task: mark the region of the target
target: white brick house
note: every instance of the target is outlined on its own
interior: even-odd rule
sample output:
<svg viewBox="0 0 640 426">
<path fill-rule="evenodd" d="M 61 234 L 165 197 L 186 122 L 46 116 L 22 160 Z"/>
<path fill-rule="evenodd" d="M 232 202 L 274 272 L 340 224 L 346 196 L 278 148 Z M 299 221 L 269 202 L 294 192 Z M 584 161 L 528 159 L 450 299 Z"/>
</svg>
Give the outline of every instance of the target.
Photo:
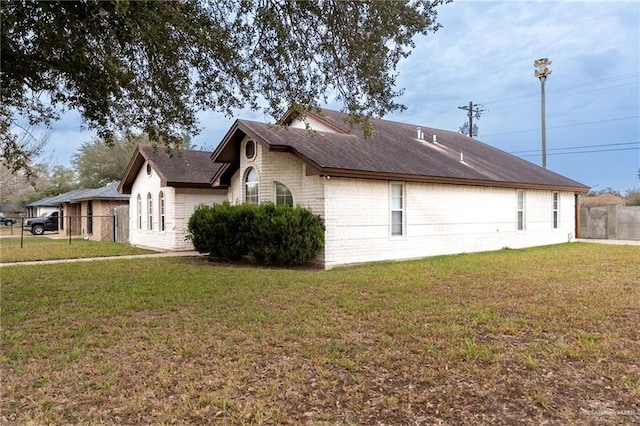
<svg viewBox="0 0 640 426">
<path fill-rule="evenodd" d="M 221 165 L 213 163 L 210 158 L 211 152 L 187 150 L 176 151 L 171 157 L 161 148 L 156 150 L 149 146 L 137 146 L 118 188 L 119 193 L 130 194 L 129 209 L 129 243 L 136 246 L 169 251 L 193 250 L 192 242 L 186 240 L 188 221 L 197 205 L 218 203 L 227 199 L 227 188 L 213 188 L 209 182 L 212 176 L 217 172 Z"/>
<path fill-rule="evenodd" d="M 576 234 L 576 201 L 578 194 L 588 192 L 588 187 L 458 133 L 375 119 L 371 121 L 373 135 L 364 138 L 361 129 L 346 125 L 344 114 L 325 109 L 302 118 L 290 112 L 284 117 L 280 126 L 241 120 L 235 122 L 211 157 L 213 162 L 224 163 L 209 181 L 221 188 L 228 187 L 228 200 L 233 203 L 268 201 L 307 206 L 324 219 L 326 244 L 318 260 L 325 268 L 352 263 L 415 258 L 436 255 L 536 246 L 570 241 Z"/>
</svg>

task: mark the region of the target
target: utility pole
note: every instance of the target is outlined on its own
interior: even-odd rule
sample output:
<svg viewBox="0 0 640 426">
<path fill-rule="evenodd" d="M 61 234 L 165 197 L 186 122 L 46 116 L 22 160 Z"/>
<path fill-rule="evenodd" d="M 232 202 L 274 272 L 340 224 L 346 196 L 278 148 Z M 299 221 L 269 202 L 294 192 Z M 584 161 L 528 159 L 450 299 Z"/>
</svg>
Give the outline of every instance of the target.
<svg viewBox="0 0 640 426">
<path fill-rule="evenodd" d="M 468 106 L 458 107 L 458 109 L 466 110 L 470 122 L 466 123 L 461 130 L 467 130 L 467 124 L 468 124 L 468 137 L 474 137 L 474 131 L 477 137 L 477 125 L 474 130 L 473 119 L 474 116 L 479 119 L 481 114 L 484 110 L 479 109 L 480 105 L 474 104 L 471 100 Z"/>
<path fill-rule="evenodd" d="M 545 83 L 547 76 L 553 72 L 546 67 L 552 63 L 548 58 L 542 58 L 535 61 L 533 66 L 537 68 L 533 74 L 540 79 L 541 85 L 541 125 L 542 159 L 542 167 L 546 169 L 546 131 L 545 108 Z"/>
</svg>

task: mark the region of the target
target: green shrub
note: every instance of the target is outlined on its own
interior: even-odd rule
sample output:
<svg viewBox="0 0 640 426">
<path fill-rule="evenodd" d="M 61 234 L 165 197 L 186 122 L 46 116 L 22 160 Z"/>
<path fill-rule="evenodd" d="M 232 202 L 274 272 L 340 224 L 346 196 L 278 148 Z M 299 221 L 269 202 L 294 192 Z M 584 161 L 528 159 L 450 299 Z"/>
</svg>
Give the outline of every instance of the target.
<svg viewBox="0 0 640 426">
<path fill-rule="evenodd" d="M 214 206 L 198 205 L 194 211 L 187 224 L 188 230 L 187 240 L 191 240 L 194 246 L 195 250 L 201 253 L 206 253 L 212 251 L 207 238 L 212 232 L 213 224 L 215 224 L 214 213 Z"/>
<path fill-rule="evenodd" d="M 247 228 L 245 224 L 254 214 L 255 207 L 248 205 L 232 206 L 227 202 L 215 205 L 201 205 L 196 208 L 188 223 L 188 238 L 192 241 L 196 250 L 201 253 L 209 253 L 209 257 L 223 258 L 237 260 L 247 253 L 248 249 L 246 244 L 247 238 L 241 234 Z"/>
<path fill-rule="evenodd" d="M 627 206 L 640 206 L 640 189 L 635 189 L 631 190 L 628 190 L 625 197 Z"/>
<path fill-rule="evenodd" d="M 199 205 L 189 220 L 188 225 L 189 234 L 187 238 L 192 241 L 196 250 L 202 253 L 209 253 L 209 257 L 219 257 L 231 260 L 237 260 L 246 255 L 251 255 L 261 264 L 300 264 L 312 260 L 324 245 L 324 226 L 320 217 L 314 214 L 308 209 L 301 207 L 276 206 L 271 203 L 256 205 L 247 204 L 232 206 L 226 201 L 225 203 L 211 206 Z"/>
<path fill-rule="evenodd" d="M 275 206 L 271 203 L 260 205 L 252 229 L 252 238 L 250 244 L 250 253 L 258 262 L 280 264 L 300 264 L 313 259 L 324 244 L 324 227 L 320 218 L 307 209 L 300 207 Z"/>
</svg>

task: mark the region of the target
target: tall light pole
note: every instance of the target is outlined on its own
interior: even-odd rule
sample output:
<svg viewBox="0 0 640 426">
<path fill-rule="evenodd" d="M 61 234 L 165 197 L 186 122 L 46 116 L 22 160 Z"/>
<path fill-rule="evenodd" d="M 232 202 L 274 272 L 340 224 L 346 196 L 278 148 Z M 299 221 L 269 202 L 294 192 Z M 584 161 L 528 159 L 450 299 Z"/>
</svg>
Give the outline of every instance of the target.
<svg viewBox="0 0 640 426">
<path fill-rule="evenodd" d="M 545 112 L 545 83 L 547 76 L 553 72 L 546 67 L 552 63 L 548 58 L 542 58 L 534 61 L 534 67 L 536 67 L 535 76 L 539 78 L 541 83 L 541 128 L 542 150 L 542 167 L 546 169 L 546 135 Z"/>
</svg>

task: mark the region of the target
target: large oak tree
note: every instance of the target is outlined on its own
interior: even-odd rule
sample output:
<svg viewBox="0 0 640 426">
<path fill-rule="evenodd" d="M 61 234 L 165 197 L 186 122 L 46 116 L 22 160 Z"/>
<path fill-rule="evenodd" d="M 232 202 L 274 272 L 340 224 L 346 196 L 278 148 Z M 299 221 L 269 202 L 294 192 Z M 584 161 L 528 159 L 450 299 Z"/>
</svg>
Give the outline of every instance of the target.
<svg viewBox="0 0 640 426">
<path fill-rule="evenodd" d="M 20 1 L 2 2 L 1 17 L 2 105 L 0 109 L 0 132 L 3 159 L 13 170 L 27 164 L 12 128 L 17 124 L 17 117 L 26 117 L 31 125 L 51 124 L 65 108 L 78 109 L 88 127 L 104 139 L 130 131 L 145 132 L 153 140 L 169 146 L 198 131 L 196 112 L 203 109 L 215 110 L 230 116 L 239 108 L 264 109 L 276 119 L 289 107 L 306 109 L 335 97 L 355 117 L 380 116 L 389 111 L 404 108 L 394 100 L 402 91 L 396 87 L 396 64 L 414 48 L 413 36 L 436 30 L 436 7 L 447 0 L 348 1 L 344 0 L 245 0 L 113 1 Z"/>
</svg>

